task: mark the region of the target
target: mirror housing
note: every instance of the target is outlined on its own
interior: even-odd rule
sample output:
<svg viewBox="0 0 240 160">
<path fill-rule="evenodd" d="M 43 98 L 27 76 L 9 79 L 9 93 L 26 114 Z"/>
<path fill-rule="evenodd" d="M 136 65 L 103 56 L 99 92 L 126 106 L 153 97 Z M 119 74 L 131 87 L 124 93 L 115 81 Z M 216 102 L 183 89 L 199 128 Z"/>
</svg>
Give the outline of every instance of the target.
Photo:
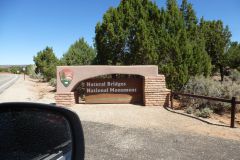
<svg viewBox="0 0 240 160">
<path fill-rule="evenodd" d="M 0 113 L 7 112 L 13 113 L 21 111 L 38 111 L 54 114 L 62 116 L 62 118 L 68 122 L 70 130 L 72 147 L 71 155 L 71 159 L 74 160 L 80 160 L 84 159 L 85 150 L 84 137 L 83 131 L 80 119 L 76 113 L 68 109 L 62 107 L 58 107 L 53 105 L 42 104 L 38 103 L 32 103 L 18 102 L 20 103 L 14 102 L 10 102 L 12 103 L 0 103 Z M 49 139 L 50 141 L 51 139 L 51 135 L 48 135 Z M 1 146 L 2 145 L 0 142 L 0 148 L 5 146 Z M 1 129 L 1 121 L 0 123 L 0 131 Z M 7 122 L 6 118 L 4 122 Z M 37 128 L 40 129 L 45 129 L 43 128 Z M 25 138 L 27 137 L 23 137 L 21 138 Z M 38 127 L 37 125 L 35 128 Z M 16 146 L 11 146 L 14 147 Z"/>
</svg>

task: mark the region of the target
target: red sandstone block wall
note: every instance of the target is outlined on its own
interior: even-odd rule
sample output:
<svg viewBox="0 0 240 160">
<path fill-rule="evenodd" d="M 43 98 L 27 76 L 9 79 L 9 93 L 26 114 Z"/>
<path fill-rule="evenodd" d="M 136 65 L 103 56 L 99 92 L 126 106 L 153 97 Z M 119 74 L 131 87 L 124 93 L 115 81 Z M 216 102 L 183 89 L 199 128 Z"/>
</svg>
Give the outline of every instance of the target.
<svg viewBox="0 0 240 160">
<path fill-rule="evenodd" d="M 165 106 L 169 105 L 170 89 L 169 91 L 166 87 L 165 76 L 163 75 L 159 75 L 157 76 L 146 76 L 144 77 L 143 90 L 144 91 L 143 96 L 143 101 L 145 106 Z M 78 102 L 78 96 L 73 92 L 65 92 L 61 93 L 56 93 L 55 97 L 56 103 L 57 105 L 62 106 L 71 106 Z"/>
<path fill-rule="evenodd" d="M 170 89 L 169 91 L 166 87 L 165 76 L 163 75 L 159 75 L 157 76 L 149 76 L 144 78 L 144 105 L 147 106 L 164 106 L 169 105 L 169 99 Z"/>
<path fill-rule="evenodd" d="M 71 106 L 75 104 L 76 100 L 75 101 L 75 96 L 74 92 L 68 92 L 64 93 L 56 93 L 55 97 L 56 103 L 56 105 L 61 106 Z"/>
</svg>

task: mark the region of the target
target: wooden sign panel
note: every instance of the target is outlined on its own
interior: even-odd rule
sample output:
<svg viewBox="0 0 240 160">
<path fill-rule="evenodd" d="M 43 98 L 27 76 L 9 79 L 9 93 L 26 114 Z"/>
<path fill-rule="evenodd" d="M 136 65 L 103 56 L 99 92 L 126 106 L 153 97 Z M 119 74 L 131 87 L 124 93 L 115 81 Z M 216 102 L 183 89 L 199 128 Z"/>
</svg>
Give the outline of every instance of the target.
<svg viewBox="0 0 240 160">
<path fill-rule="evenodd" d="M 139 104 L 143 102 L 143 80 L 140 78 L 122 78 L 118 79 L 90 79 L 85 81 L 85 103 L 100 103 L 105 104 L 109 103 L 111 104 L 116 103 L 114 104 L 121 103 L 126 103 Z"/>
</svg>

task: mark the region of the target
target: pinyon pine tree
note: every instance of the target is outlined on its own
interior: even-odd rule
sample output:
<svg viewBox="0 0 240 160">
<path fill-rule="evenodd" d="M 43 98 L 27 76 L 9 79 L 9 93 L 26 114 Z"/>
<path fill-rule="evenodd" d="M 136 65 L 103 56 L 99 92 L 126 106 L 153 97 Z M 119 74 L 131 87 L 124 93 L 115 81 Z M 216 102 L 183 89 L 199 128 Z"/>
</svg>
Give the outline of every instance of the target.
<svg viewBox="0 0 240 160">
<path fill-rule="evenodd" d="M 210 74 L 211 70 L 211 62 L 210 58 L 205 50 L 205 45 L 204 34 L 201 33 L 195 13 L 191 4 L 190 4 L 185 0 L 183 0 L 181 7 L 178 7 L 176 0 L 167 0 L 167 7 L 159 9 L 156 4 L 149 0 L 122 0 L 117 8 L 111 8 L 104 14 L 102 22 L 97 24 L 95 31 L 96 35 L 95 39 L 97 52 L 96 63 L 101 64 L 118 65 L 151 64 L 158 65 L 160 73 L 165 75 L 167 79 L 167 84 L 169 88 L 178 90 L 187 82 L 190 76 L 203 74 L 206 76 Z"/>
</svg>

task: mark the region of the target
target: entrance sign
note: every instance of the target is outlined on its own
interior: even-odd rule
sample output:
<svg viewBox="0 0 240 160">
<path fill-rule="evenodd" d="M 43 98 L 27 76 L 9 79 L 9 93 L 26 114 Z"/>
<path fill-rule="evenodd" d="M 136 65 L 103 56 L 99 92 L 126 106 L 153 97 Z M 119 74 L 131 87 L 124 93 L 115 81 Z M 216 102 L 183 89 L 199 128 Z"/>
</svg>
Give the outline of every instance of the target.
<svg viewBox="0 0 240 160">
<path fill-rule="evenodd" d="M 87 65 L 83 66 L 57 66 L 57 91 L 55 96 L 56 104 L 63 106 L 71 106 L 79 102 L 79 94 L 77 90 L 81 82 L 85 82 L 85 103 L 141 103 L 147 106 L 164 106 L 168 105 L 169 101 L 170 90 L 166 89 L 165 79 L 164 75 L 158 75 L 158 66 L 150 65 L 123 66 L 96 65 Z M 96 77 L 107 75 L 111 75 L 114 74 L 137 75 L 142 78 L 136 78 L 130 79 L 126 78 L 116 79 L 96 79 Z"/>
<path fill-rule="evenodd" d="M 142 78 L 122 78 L 118 79 L 91 79 L 84 81 L 85 85 L 85 103 L 137 103 L 142 104 L 143 102 L 143 82 Z"/>
</svg>

